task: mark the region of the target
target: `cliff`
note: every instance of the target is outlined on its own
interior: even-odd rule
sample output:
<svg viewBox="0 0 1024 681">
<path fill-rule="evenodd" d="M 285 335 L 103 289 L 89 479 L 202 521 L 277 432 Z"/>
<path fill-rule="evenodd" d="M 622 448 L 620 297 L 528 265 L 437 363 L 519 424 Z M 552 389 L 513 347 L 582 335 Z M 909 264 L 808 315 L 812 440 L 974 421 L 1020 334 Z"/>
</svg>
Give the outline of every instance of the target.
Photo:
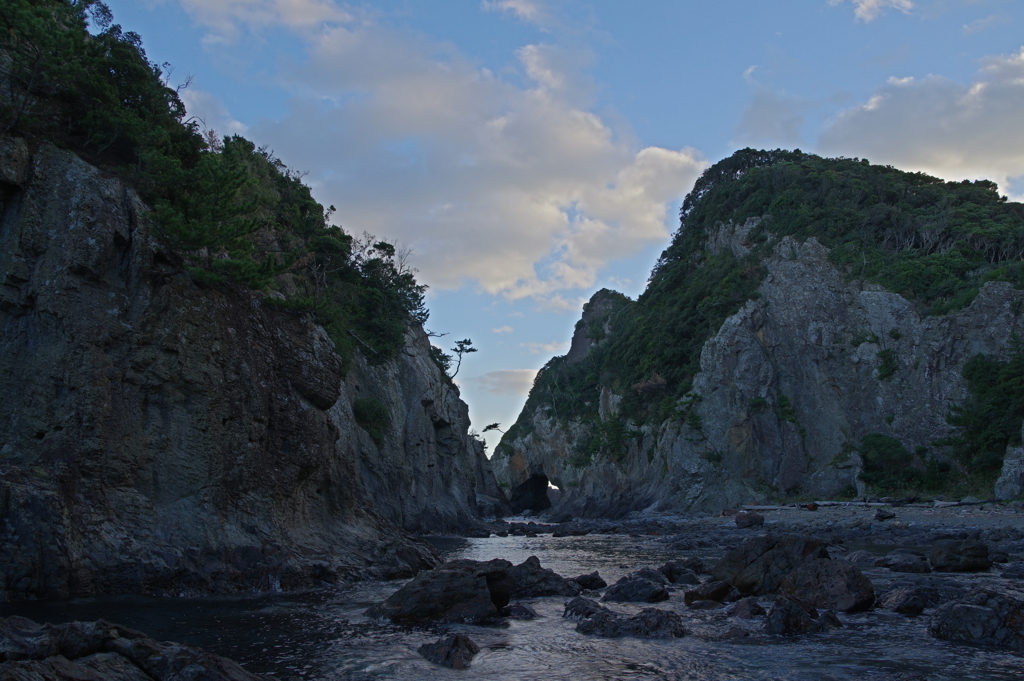
<svg viewBox="0 0 1024 681">
<path fill-rule="evenodd" d="M 686 276 L 663 266 L 639 301 L 616 302 L 616 293 L 600 291 L 584 309 L 568 358 L 556 358 L 540 373 L 524 412 L 499 446 L 494 461 L 497 478 L 512 489 L 542 475 L 564 493 L 556 511 L 589 516 L 621 516 L 632 511 L 715 511 L 740 504 L 792 498 L 847 498 L 873 491 L 863 482 L 867 452 L 865 437 L 881 438 L 901 449 L 903 466 L 957 476 L 966 470 L 935 444 L 952 433 L 946 415 L 969 396 L 964 364 L 979 354 L 1005 360 L 1011 355 L 1014 334 L 1024 336 L 1024 293 L 1009 282 L 977 279 L 977 289 L 969 305 L 943 315 L 857 274 L 814 236 L 779 234 L 768 215 L 702 225 L 684 222 L 690 246 L 679 260 L 687 269 Z M 665 359 L 620 340 L 640 327 L 672 327 L 682 315 L 695 315 L 694 306 L 673 308 L 657 301 L 715 278 L 718 261 L 735 264 L 721 282 L 748 273 L 752 285 L 722 322 L 710 314 L 710 334 L 696 343 L 698 362 L 672 395 L 671 372 L 688 361 L 682 349 Z M 645 380 L 614 380 L 630 361 L 644 368 Z M 692 298 L 705 307 L 714 294 L 702 291 Z"/>
<path fill-rule="evenodd" d="M 124 182 L 55 147 L 5 137 L 0 144 L 0 596 L 5 599 L 78 596 L 100 593 L 202 593 L 254 588 L 292 588 L 367 576 L 409 575 L 436 562 L 430 547 L 408 538 L 402 530 L 455 530 L 472 524 L 503 501 L 480 445 L 468 436 L 467 407 L 430 359 L 428 339 L 413 323 L 395 360 L 372 366 L 357 352 L 347 368 L 311 315 L 272 305 L 254 290 L 228 284 L 203 287 L 174 265 L 153 235 L 147 207 Z M 386 408 L 383 425 L 373 435 L 358 424 L 353 413 L 360 399 Z"/>
</svg>

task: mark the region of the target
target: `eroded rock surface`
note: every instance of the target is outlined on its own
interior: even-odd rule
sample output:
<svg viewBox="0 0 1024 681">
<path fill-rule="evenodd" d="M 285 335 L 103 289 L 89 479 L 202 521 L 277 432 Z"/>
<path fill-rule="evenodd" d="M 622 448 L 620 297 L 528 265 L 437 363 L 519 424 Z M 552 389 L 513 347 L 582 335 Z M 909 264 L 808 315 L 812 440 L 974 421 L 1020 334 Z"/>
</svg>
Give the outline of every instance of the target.
<svg viewBox="0 0 1024 681">
<path fill-rule="evenodd" d="M 359 577 L 408 577 L 438 561 L 427 545 L 406 539 L 400 529 L 457 529 L 478 523 L 481 510 L 505 503 L 482 449 L 468 435 L 468 409 L 431 361 L 429 341 L 420 328 L 412 328 L 396 360 L 373 367 L 357 354 L 347 372 L 327 335 L 309 316 L 267 304 L 257 292 L 233 286 L 202 287 L 177 268 L 153 237 L 147 209 L 129 187 L 69 153 L 44 144 L 32 152 L 22 140 L 3 139 L 0 148 L 0 599 L 69 597 L 112 592 L 184 594 L 311 586 Z M 354 421 L 353 404 L 362 397 L 384 404 L 392 425 L 379 445 Z"/>
</svg>

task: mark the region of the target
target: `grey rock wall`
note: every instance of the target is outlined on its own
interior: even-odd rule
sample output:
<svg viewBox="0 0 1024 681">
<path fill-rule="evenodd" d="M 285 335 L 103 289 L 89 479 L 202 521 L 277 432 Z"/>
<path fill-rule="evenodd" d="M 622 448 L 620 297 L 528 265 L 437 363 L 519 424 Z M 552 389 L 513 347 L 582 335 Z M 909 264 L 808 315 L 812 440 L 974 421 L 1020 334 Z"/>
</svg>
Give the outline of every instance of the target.
<svg viewBox="0 0 1024 681">
<path fill-rule="evenodd" d="M 912 451 L 948 434 L 947 409 L 968 395 L 961 371 L 964 363 L 977 353 L 1007 357 L 1012 333 L 1024 334 L 1024 317 L 1019 312 L 1024 294 L 1006 283 L 988 282 L 968 308 L 946 316 L 922 316 L 907 299 L 876 286 L 849 280 L 828 261 L 828 250 L 812 238 L 801 244 L 787 237 L 778 242 L 764 264 L 768 274 L 755 299 L 731 316 L 703 347 L 700 373 L 695 377 L 693 391 L 702 397 L 696 408 L 703 426 L 695 432 L 678 419 L 642 428 L 643 437 L 632 442 L 621 464 L 604 461 L 579 469 L 569 462 L 577 442 L 590 435 L 587 424 L 577 423 L 566 428 L 548 418 L 542 406 L 535 414 L 532 433 L 508 442 L 512 455 L 494 459 L 497 478 L 513 487 L 534 473 L 543 473 L 566 493 L 558 510 L 588 515 L 620 515 L 646 509 L 669 511 L 716 511 L 724 507 L 797 495 L 829 497 L 849 486 L 864 488 L 857 478 L 861 463 L 858 455 L 847 451 L 870 432 L 895 436 Z M 722 230 L 709 237 L 713 248 L 736 248 L 753 223 Z M 879 374 L 884 350 L 895 360 L 895 373 L 887 378 Z M 615 398 L 601 393 L 602 418 L 609 417 Z"/>
<path fill-rule="evenodd" d="M 151 235 L 146 206 L 122 183 L 70 154 L 45 145 L 33 151 L 21 140 L 0 139 L 0 599 L 72 596 L 111 592 L 197 593 L 306 586 L 363 576 L 409 574 L 436 562 L 430 547 L 406 537 L 401 529 L 454 530 L 479 521 L 478 492 L 484 502 L 501 496 L 479 446 L 468 436 L 467 408 L 429 359 L 429 344 L 421 328 L 410 329 L 406 346 L 395 361 L 372 367 L 357 356 L 346 375 L 327 335 L 310 317 L 271 306 L 250 290 L 201 287 L 168 263 Z M 380 448 L 354 421 L 351 403 L 360 396 L 374 396 L 388 406 L 394 427 Z"/>
</svg>

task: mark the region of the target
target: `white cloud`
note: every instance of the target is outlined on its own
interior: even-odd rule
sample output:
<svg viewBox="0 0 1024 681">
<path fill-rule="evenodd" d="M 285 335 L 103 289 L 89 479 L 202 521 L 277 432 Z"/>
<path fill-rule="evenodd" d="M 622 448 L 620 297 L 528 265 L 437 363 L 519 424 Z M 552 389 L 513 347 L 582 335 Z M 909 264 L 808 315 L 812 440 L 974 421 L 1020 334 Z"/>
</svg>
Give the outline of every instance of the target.
<svg viewBox="0 0 1024 681">
<path fill-rule="evenodd" d="M 507 12 L 512 14 L 521 21 L 541 26 L 547 26 L 551 20 L 551 16 L 543 3 L 536 0 L 483 0 L 480 7 L 486 11 L 501 12 Z"/>
<path fill-rule="evenodd" d="M 531 297 L 549 306 L 579 309 L 574 299 L 560 292 L 591 287 L 606 264 L 667 238 L 676 203 L 708 164 L 696 149 L 637 148 L 590 109 L 593 84 L 579 73 L 588 55 L 544 45 L 527 45 L 517 52 L 528 85 L 516 86 L 464 58 L 455 48 L 365 22 L 327 26 L 313 36 L 307 60 L 292 65 L 280 80 L 295 93 L 286 118 L 256 126 L 252 135 L 271 146 L 289 165 L 311 172 L 306 178 L 321 201 L 339 206 L 337 217 L 349 232 L 371 231 L 410 244 L 421 280 L 435 288 L 452 289 L 473 281 L 485 291 L 513 300 Z"/>
<path fill-rule="evenodd" d="M 968 24 L 963 25 L 963 33 L 966 35 L 972 35 L 986 30 L 995 26 L 1009 23 L 1012 21 L 1009 15 L 1004 12 L 1000 12 L 974 21 Z"/>
<path fill-rule="evenodd" d="M 873 20 L 887 8 L 892 8 L 897 9 L 905 13 L 909 13 L 914 7 L 912 0 L 851 0 L 855 6 L 855 15 L 860 21 L 869 22 Z M 829 4 L 835 6 L 844 2 L 847 0 L 829 0 Z"/>
<path fill-rule="evenodd" d="M 511 333 L 515 330 L 510 326 L 507 325 L 491 329 L 493 333 L 498 334 L 506 334 Z"/>
<path fill-rule="evenodd" d="M 987 178 L 997 182 L 1007 194 L 1011 178 L 1024 176 L 1024 128 L 1021 124 L 1021 113 L 1024 109 L 1024 52 L 1023 48 L 1015 54 L 987 58 L 971 83 L 964 84 L 944 77 L 932 75 L 918 79 L 892 79 L 864 104 L 844 110 L 823 132 L 819 141 L 819 150 L 828 154 L 867 157 L 874 162 L 927 172 L 950 180 Z"/>
<path fill-rule="evenodd" d="M 257 30 L 269 27 L 283 27 L 302 30 L 317 29 L 328 23 L 345 23 L 355 20 L 353 14 L 339 6 L 334 0 L 177 0 L 197 24 L 204 26 L 211 31 L 204 39 L 207 43 L 232 43 L 237 41 L 241 28 Z"/>
<path fill-rule="evenodd" d="M 569 343 L 560 341 L 554 341 L 549 343 L 529 342 L 520 343 L 520 347 L 526 348 L 533 354 L 547 354 L 556 353 L 565 350 L 569 347 Z"/>
<path fill-rule="evenodd" d="M 500 370 L 488 372 L 480 376 L 467 379 L 466 382 L 498 395 L 509 395 L 524 396 L 528 394 L 538 371 L 533 369 L 514 369 L 512 370 Z"/>
<path fill-rule="evenodd" d="M 192 88 L 184 88 L 179 94 L 189 116 L 197 119 L 205 130 L 214 130 L 221 136 L 238 134 L 243 135 L 247 133 L 248 126 L 233 118 L 224 103 L 217 97 L 207 92 Z"/>
</svg>

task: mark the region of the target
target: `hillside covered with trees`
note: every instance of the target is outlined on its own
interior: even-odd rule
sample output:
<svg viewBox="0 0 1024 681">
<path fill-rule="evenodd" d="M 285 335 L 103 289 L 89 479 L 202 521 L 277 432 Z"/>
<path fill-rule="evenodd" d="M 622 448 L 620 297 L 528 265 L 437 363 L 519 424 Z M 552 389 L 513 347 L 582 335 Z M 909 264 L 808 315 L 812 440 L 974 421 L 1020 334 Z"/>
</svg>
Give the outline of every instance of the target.
<svg viewBox="0 0 1024 681">
<path fill-rule="evenodd" d="M 147 203 L 167 261 L 205 286 L 242 286 L 265 292 L 267 302 L 298 310 L 313 311 L 347 364 L 357 346 L 372 363 L 393 358 L 410 322 L 425 322 L 424 285 L 417 283 L 404 253 L 393 244 L 365 234 L 359 239 L 328 223 L 334 208 L 326 210 L 311 195 L 309 187 L 271 151 L 239 136 L 221 138 L 212 130 L 203 131 L 166 79 L 169 66 L 150 62 L 138 34 L 122 31 L 105 4 L 98 0 L 10 0 L 0 4 L 0 57 L 4 61 L 0 86 L 0 133 L 39 144 L 49 143 L 71 151 L 129 183 Z"/>
<path fill-rule="evenodd" d="M 634 302 L 622 296 L 601 319 L 576 326 L 594 343 L 585 359 L 577 364 L 556 356 L 540 371 L 523 412 L 498 449 L 508 457 L 511 443 L 532 433 L 534 416 L 541 412 L 567 426 L 571 422 L 588 424 L 589 439 L 577 444 L 572 460 L 578 466 L 618 459 L 644 436 L 640 427 L 679 420 L 695 431 L 702 429 L 697 406 L 703 396 L 692 391 L 704 344 L 718 332 L 723 322 L 749 300 L 756 300 L 767 273 L 763 263 L 785 236 L 799 243 L 812 237 L 829 249 L 829 261 L 860 287 L 874 284 L 901 295 L 923 317 L 949 314 L 968 307 L 986 281 L 1005 281 L 1024 289 L 1024 205 L 1007 201 L 989 181 L 950 182 L 854 158 L 824 158 L 798 151 L 744 149 L 706 170 L 681 206 L 679 227 L 651 273 L 647 290 Z M 955 434 L 936 445 L 986 480 L 995 474 L 1007 445 L 1019 444 L 1024 405 L 1024 375 L 1019 344 L 1008 361 L 979 355 L 963 369 L 973 395 L 948 415 Z M 926 474 L 925 461 L 895 442 L 897 452 L 862 446 L 870 468 L 901 471 L 895 475 L 867 472 L 868 480 L 880 489 L 941 486 L 950 466 Z M 742 258 L 728 248 L 712 250 L 708 239 L 721 225 L 754 225 L 746 235 Z M 604 388 L 621 397 L 616 418 L 600 420 L 598 396 Z M 887 381 L 898 368 L 893 349 L 881 348 L 878 380 Z M 782 420 L 797 421 L 793 407 L 783 393 L 776 408 Z M 878 335 L 849 338 L 851 346 L 880 341 Z M 754 398 L 754 408 L 764 408 L 764 399 Z"/>
</svg>

